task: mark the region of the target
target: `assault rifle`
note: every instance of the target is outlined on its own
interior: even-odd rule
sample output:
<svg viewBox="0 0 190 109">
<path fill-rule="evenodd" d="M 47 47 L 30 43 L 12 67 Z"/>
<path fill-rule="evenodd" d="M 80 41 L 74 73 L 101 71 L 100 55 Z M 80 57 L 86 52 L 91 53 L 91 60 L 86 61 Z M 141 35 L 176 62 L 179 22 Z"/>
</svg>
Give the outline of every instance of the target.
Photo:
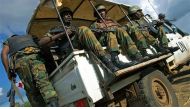
<svg viewBox="0 0 190 109">
<path fill-rule="evenodd" d="M 115 32 L 115 30 L 113 29 L 91 29 L 92 31 L 97 33 L 110 32 Z M 52 29 L 48 32 L 51 34 L 56 34 L 64 32 L 63 28 L 55 28 L 53 29 Z M 72 31 L 74 30 L 72 29 L 71 28 L 72 32 L 74 32 L 76 31 Z"/>
<path fill-rule="evenodd" d="M 8 91 L 7 96 L 8 97 L 9 97 L 10 106 L 13 107 L 15 106 L 15 92 L 24 104 L 24 101 L 20 92 L 19 91 L 17 86 L 15 85 L 16 81 L 16 75 L 14 70 L 13 69 L 9 69 L 9 72 L 12 78 L 11 81 L 11 89 Z"/>
<path fill-rule="evenodd" d="M 62 27 L 55 27 L 57 28 L 53 28 L 49 30 L 49 33 L 52 34 L 56 34 L 63 33 L 63 31 L 65 35 L 66 35 L 65 31 Z M 67 31 L 67 29 L 70 29 L 72 31 L 72 35 L 73 34 L 77 33 L 77 31 L 75 27 L 71 26 L 72 27 L 65 27 Z"/>
<path fill-rule="evenodd" d="M 115 32 L 115 30 L 113 29 L 91 29 L 92 31 L 98 33 L 111 32 Z"/>
<path fill-rule="evenodd" d="M 9 97 L 10 107 L 14 107 L 15 105 L 15 91 L 14 86 L 16 79 L 16 75 L 11 68 L 10 70 L 9 68 L 9 72 L 12 78 L 11 81 L 11 87 L 9 91 L 7 93 L 7 97 Z"/>
</svg>

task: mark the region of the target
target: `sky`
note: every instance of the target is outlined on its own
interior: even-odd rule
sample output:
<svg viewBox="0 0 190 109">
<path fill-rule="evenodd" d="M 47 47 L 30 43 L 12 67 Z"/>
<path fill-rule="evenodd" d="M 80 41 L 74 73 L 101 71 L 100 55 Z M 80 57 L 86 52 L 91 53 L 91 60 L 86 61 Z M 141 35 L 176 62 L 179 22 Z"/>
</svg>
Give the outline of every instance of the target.
<svg viewBox="0 0 190 109">
<path fill-rule="evenodd" d="M 21 35 L 26 33 L 26 28 L 28 23 L 30 19 L 33 14 L 33 9 L 34 11 L 37 6 L 39 2 L 39 0 L 0 0 L 1 1 L 0 6 L 0 52 L 2 48 L 2 42 L 6 40 L 7 37 L 13 34 L 17 34 Z M 174 23 L 175 24 L 184 31 L 190 33 L 190 25 L 187 24 L 190 22 L 190 8 L 188 5 L 190 4 L 190 0 L 109 0 L 111 1 L 123 4 L 132 5 L 138 5 L 142 8 L 144 13 L 147 14 L 147 13 L 151 15 L 155 18 L 157 18 L 157 14 L 155 13 L 162 13 L 166 14 L 166 18 L 169 19 L 176 19 L 176 21 L 172 23 Z M 1 62 L 0 63 L 0 106 L 8 106 L 8 99 L 6 96 L 6 94 L 10 87 L 10 84 L 7 78 L 7 76 L 5 72 Z M 24 96 L 25 94 L 24 90 L 21 90 L 21 92 Z"/>
</svg>

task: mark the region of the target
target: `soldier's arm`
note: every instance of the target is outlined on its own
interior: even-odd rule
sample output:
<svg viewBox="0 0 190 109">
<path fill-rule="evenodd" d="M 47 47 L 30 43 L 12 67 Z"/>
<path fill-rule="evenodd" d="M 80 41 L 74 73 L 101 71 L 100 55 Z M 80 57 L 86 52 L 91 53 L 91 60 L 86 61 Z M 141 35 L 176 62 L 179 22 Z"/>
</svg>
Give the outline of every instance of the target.
<svg viewBox="0 0 190 109">
<path fill-rule="evenodd" d="M 91 24 L 89 28 L 92 29 L 97 29 L 96 22 L 95 22 Z"/>
<path fill-rule="evenodd" d="M 66 32 L 63 32 L 52 36 L 46 37 L 41 38 L 38 42 L 39 46 L 50 46 L 55 43 L 55 40 L 62 37 L 65 33 Z"/>
<path fill-rule="evenodd" d="M 9 54 L 9 46 L 8 45 L 4 45 L 4 46 L 1 53 L 1 57 L 3 65 L 9 77 L 8 71 L 9 67 L 8 52 Z"/>
</svg>

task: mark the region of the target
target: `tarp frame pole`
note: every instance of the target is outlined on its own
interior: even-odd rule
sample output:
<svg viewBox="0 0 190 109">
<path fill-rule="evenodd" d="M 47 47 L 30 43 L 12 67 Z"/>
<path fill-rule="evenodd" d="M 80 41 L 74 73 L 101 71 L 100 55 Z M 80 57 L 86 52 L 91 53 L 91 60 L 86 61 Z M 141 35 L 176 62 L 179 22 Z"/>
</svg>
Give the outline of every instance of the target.
<svg viewBox="0 0 190 109">
<path fill-rule="evenodd" d="M 58 8 L 57 8 L 55 0 L 52 0 L 53 4 L 55 8 L 60 21 L 61 21 L 61 23 L 66 34 L 68 40 L 71 47 L 72 51 L 74 51 L 74 47 L 73 46 L 70 38 L 67 31 L 64 23 L 59 12 Z"/>
</svg>

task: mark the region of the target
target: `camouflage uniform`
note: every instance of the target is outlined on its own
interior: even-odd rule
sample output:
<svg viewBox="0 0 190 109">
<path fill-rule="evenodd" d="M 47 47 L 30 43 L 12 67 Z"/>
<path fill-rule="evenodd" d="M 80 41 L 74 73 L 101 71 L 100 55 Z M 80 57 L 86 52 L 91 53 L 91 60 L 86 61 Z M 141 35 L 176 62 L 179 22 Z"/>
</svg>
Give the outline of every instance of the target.
<svg viewBox="0 0 190 109">
<path fill-rule="evenodd" d="M 156 39 L 151 35 L 149 33 L 146 28 L 147 27 L 140 27 L 140 24 L 142 24 L 141 20 L 137 20 L 139 21 L 132 21 L 133 23 L 133 25 L 130 23 L 129 22 L 126 26 L 127 29 L 126 29 L 134 41 L 136 42 L 137 46 L 140 50 L 145 49 L 149 48 L 148 47 L 148 44 L 153 45 L 157 43 Z"/>
<path fill-rule="evenodd" d="M 57 94 L 53 87 L 51 83 L 48 79 L 48 77 L 44 63 L 44 60 L 40 57 L 39 52 L 40 51 L 38 48 L 32 47 L 27 47 L 23 49 L 12 55 L 10 59 L 10 65 L 9 65 L 11 69 L 15 69 L 15 71 L 19 76 L 24 85 L 24 89 L 26 90 L 26 94 L 32 106 L 39 106 L 37 107 L 45 106 L 49 103 L 51 99 L 56 98 L 57 98 Z M 3 44 L 5 45 L 9 45 L 8 41 L 7 41 Z"/>
<path fill-rule="evenodd" d="M 95 53 L 95 54 L 105 65 L 108 68 L 113 72 L 119 70 L 112 62 L 109 55 L 104 51 L 101 45 L 97 39 L 96 38 L 94 34 L 88 27 L 82 26 L 77 28 L 77 27 L 70 25 L 72 24 L 70 18 L 71 20 L 73 16 L 73 12 L 67 7 L 64 7 L 60 10 L 60 14 L 63 18 L 66 25 L 66 28 L 68 32 L 70 38 L 75 49 L 76 48 L 80 48 L 79 46 L 80 44 L 81 48 L 84 48 Z M 64 52 L 65 44 L 66 43 L 68 43 L 68 41 L 64 42 L 65 41 L 61 42 L 55 44 L 59 46 L 57 47 L 60 48 L 60 51 Z M 61 40 L 68 39 L 63 37 L 62 37 Z M 74 29 L 74 30 L 72 29 L 73 27 Z M 51 36 L 54 37 L 56 36 Z M 63 28 L 62 26 L 61 28 Z M 63 36 L 65 36 L 64 34 Z M 56 38 L 55 40 L 57 40 Z M 68 45 L 70 45 L 69 43 Z"/>
<path fill-rule="evenodd" d="M 74 36 L 69 36 L 73 45 L 75 49 L 82 48 L 86 49 L 93 52 L 100 60 L 102 60 L 103 64 L 104 62 L 106 66 L 114 72 L 118 70 L 119 69 L 115 67 L 110 59 L 109 59 L 110 57 L 105 51 L 102 47 L 100 43 L 96 38 L 94 34 L 89 28 L 85 26 L 80 26 L 82 27 L 77 28 L 77 31 L 75 31 Z M 70 46 L 65 45 L 68 47 L 61 47 L 66 43 L 68 43 L 68 41 L 66 42 L 65 43 L 60 41 L 61 42 L 55 44 L 58 45 L 59 48 L 67 48 L 71 49 Z M 64 52 L 65 50 L 63 49 L 60 51 Z M 63 40 L 67 37 L 60 39 Z M 67 54 L 69 54 L 68 52 Z"/>
<path fill-rule="evenodd" d="M 157 37 L 158 37 L 161 44 L 164 48 L 168 47 L 168 40 L 163 27 L 165 21 L 166 22 L 168 21 L 166 20 L 165 19 L 165 14 L 161 13 L 158 15 L 159 20 L 158 18 L 158 20 L 154 20 L 157 22 L 153 25 L 156 25 L 156 29 L 158 30 Z"/>
<path fill-rule="evenodd" d="M 97 39 L 96 38 L 92 31 L 87 27 L 83 26 L 81 27 L 79 27 L 79 38 L 80 44 L 81 42 L 84 47 L 85 45 L 85 49 L 86 48 L 93 51 L 97 56 L 105 56 L 106 54 L 106 53 L 103 49 L 101 45 Z"/>
<path fill-rule="evenodd" d="M 152 45 L 158 50 L 160 49 L 158 45 L 158 43 L 156 39 L 150 34 L 148 28 L 147 28 L 148 26 L 146 22 L 143 17 L 139 18 L 137 19 L 139 20 L 133 20 L 131 25 L 130 21 L 126 26 L 125 25 L 126 29 L 131 36 L 135 41 L 136 42 L 138 47 L 140 50 L 144 50 L 144 49 L 148 48 L 148 45 Z M 167 47 L 168 45 L 168 41 L 166 36 L 164 32 L 162 27 L 159 27 L 158 30 L 159 30 L 156 36 L 159 40 L 162 47 Z M 129 8 L 129 15 L 133 16 L 134 18 L 135 13 L 140 12 L 138 11 L 142 11 L 143 10 L 139 8 L 141 7 L 135 6 L 133 6 Z"/>
<path fill-rule="evenodd" d="M 93 51 L 98 57 L 100 56 L 104 56 L 106 53 L 103 49 L 101 45 L 97 39 L 96 38 L 92 31 L 87 27 L 83 26 L 82 26 L 78 28 L 76 26 L 75 28 L 77 29 L 71 30 L 74 32 L 70 37 L 72 43 L 75 49 L 76 48 L 78 49 L 83 48 L 88 49 Z M 59 52 L 67 52 L 67 54 L 71 53 L 71 48 L 68 42 L 67 38 L 63 36 L 64 38 L 61 39 L 57 39 L 55 43 L 56 43 L 61 50 L 58 51 L 58 54 L 63 54 Z M 55 29 L 62 28 L 63 31 L 63 27 L 62 26 L 58 26 L 50 30 L 51 31 Z M 49 34 L 46 36 L 52 36 L 52 35 L 49 31 Z M 66 39 L 67 41 L 62 41 Z M 68 43 L 68 45 L 66 45 L 64 44 Z M 61 46 L 66 46 L 64 47 Z M 68 26 L 67 28 L 69 28 Z"/>
<path fill-rule="evenodd" d="M 91 25 L 90 28 L 93 29 L 105 29 L 110 30 L 110 32 L 106 32 L 96 35 L 97 39 L 98 38 L 102 45 L 106 45 L 104 44 L 107 43 L 107 47 L 108 47 L 110 52 L 115 51 L 119 52 L 118 42 L 119 42 L 124 50 L 127 51 L 129 57 L 132 57 L 138 54 L 140 55 L 138 50 L 135 44 L 132 40 L 130 36 L 128 34 L 123 28 L 119 27 L 119 24 L 116 22 L 110 19 L 105 19 L 105 22 L 108 27 L 108 29 L 103 22 L 98 20 Z M 103 40 L 105 41 L 102 41 Z"/>
<path fill-rule="evenodd" d="M 133 25 L 130 23 L 129 22 L 126 26 L 128 32 L 132 38 L 137 44 L 137 45 L 140 50 L 148 48 L 148 45 L 154 45 L 158 43 L 156 39 L 150 34 L 147 27 L 145 27 L 145 20 L 144 22 L 143 18 L 142 18 L 139 20 L 132 21 Z M 159 30 L 157 35 L 155 36 L 159 38 L 160 43 L 167 47 L 168 43 L 167 37 L 166 36 L 164 32 L 162 27 L 159 27 Z"/>
<path fill-rule="evenodd" d="M 160 45 L 161 45 L 166 48 L 167 46 L 168 48 L 168 40 L 163 28 L 162 24 L 161 26 L 157 27 L 158 31 L 157 35 L 155 36 L 158 37 L 159 42 L 160 40 Z"/>
</svg>

